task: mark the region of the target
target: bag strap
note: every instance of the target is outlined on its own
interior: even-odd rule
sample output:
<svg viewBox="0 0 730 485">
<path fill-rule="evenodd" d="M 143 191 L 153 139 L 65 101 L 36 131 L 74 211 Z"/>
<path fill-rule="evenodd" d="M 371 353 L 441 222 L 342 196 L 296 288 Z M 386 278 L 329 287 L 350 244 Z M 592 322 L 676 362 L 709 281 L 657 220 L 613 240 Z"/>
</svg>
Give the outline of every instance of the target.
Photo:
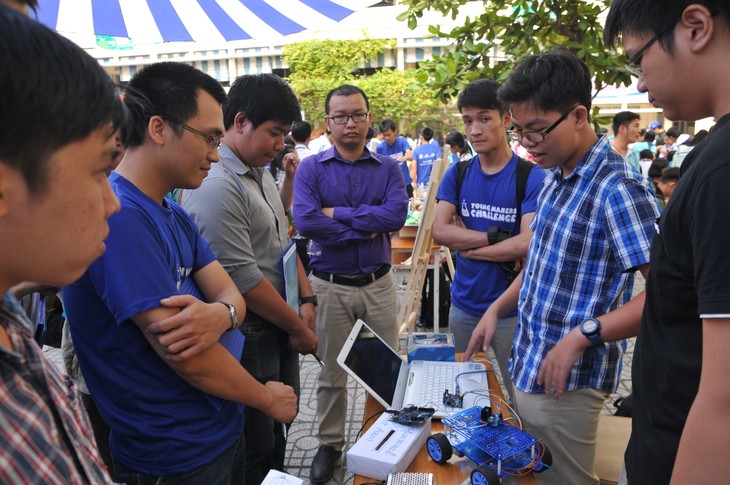
<svg viewBox="0 0 730 485">
<path fill-rule="evenodd" d="M 519 157 L 517 162 L 516 173 L 516 206 L 517 214 L 515 219 L 517 230 L 515 233 L 519 232 L 521 217 L 521 205 L 526 195 L 526 186 L 529 175 L 535 164 L 523 158 Z M 469 166 L 473 159 L 461 161 L 456 164 L 457 174 L 457 185 L 456 190 L 457 200 L 457 204 L 460 203 L 460 191 Z"/>
<path fill-rule="evenodd" d="M 457 174 L 457 183 L 456 192 L 457 206 L 460 202 L 460 192 L 462 184 L 467 172 L 469 165 L 474 159 L 460 161 L 456 164 Z"/>
<path fill-rule="evenodd" d="M 521 225 L 521 206 L 526 194 L 526 185 L 531 171 L 536 165 L 520 157 L 518 159 L 516 171 L 516 208 L 517 212 L 515 221 L 517 226 L 517 231 L 514 233 L 518 233 Z"/>
</svg>

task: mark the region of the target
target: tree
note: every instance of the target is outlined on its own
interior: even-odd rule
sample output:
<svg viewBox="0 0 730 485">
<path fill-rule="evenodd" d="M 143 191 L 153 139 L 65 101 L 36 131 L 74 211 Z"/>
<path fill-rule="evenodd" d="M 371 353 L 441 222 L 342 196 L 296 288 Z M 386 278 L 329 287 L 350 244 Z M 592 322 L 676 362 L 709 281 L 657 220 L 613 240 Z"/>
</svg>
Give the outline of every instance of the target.
<svg viewBox="0 0 730 485">
<path fill-rule="evenodd" d="M 359 74 L 359 65 L 369 60 L 373 60 L 387 48 L 393 45 L 395 41 L 380 39 L 358 40 L 317 40 L 295 43 L 284 46 L 283 59 L 288 65 L 291 73 L 287 80 L 299 98 L 300 104 L 309 120 L 317 124 L 324 118 L 324 99 L 328 91 L 344 83 L 356 85 L 366 92 L 370 101 L 374 121 L 390 118 L 399 121 L 402 128 L 410 127 L 415 124 L 445 119 L 445 111 L 438 101 L 433 90 L 418 81 L 416 70 L 396 71 L 386 68 L 379 70 L 368 76 Z"/>
<path fill-rule="evenodd" d="M 504 81 L 515 64 L 525 57 L 556 47 L 561 47 L 572 52 L 586 63 L 593 74 L 597 92 L 609 85 L 630 84 L 631 78 L 623 67 L 624 57 L 606 49 L 602 41 L 603 28 L 599 18 L 608 7 L 609 0 L 483 0 L 484 13 L 474 18 L 466 18 L 464 25 L 444 33 L 439 26 L 429 26 L 429 32 L 433 35 L 454 40 L 454 48 L 433 60 L 422 63 L 419 80 L 434 88 L 439 99 L 445 102 L 457 95 L 469 81 L 484 77 Z M 399 16 L 399 20 L 406 21 L 411 29 L 416 27 L 418 19 L 425 11 L 433 9 L 455 19 L 461 6 L 468 0 L 405 0 L 410 8 Z"/>
<path fill-rule="evenodd" d="M 368 94 L 370 102 L 374 120 L 392 119 L 401 121 L 401 128 L 410 127 L 418 123 L 431 123 L 443 118 L 444 112 L 432 89 L 421 85 L 417 78 L 418 74 L 415 70 L 399 71 L 388 69 L 383 69 L 370 76 L 362 77 L 356 81 L 356 85 Z"/>
<path fill-rule="evenodd" d="M 316 40 L 306 41 L 285 45 L 283 49 L 283 61 L 288 64 L 291 74 L 287 80 L 298 97 L 302 108 L 309 119 L 314 120 L 321 120 L 324 115 L 324 99 L 328 91 L 344 83 L 353 81 L 356 77 L 359 64 L 375 57 L 389 45 L 390 41 L 383 39 L 366 39 L 357 41 L 337 40 Z"/>
</svg>

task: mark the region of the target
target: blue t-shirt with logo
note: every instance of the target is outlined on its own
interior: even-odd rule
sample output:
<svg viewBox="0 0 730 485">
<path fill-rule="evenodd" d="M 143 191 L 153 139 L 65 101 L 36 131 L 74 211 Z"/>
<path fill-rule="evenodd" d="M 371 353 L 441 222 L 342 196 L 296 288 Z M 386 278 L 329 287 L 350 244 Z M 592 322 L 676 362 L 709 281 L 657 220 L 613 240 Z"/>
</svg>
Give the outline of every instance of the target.
<svg viewBox="0 0 730 485">
<path fill-rule="evenodd" d="M 431 143 L 427 143 L 418 146 L 413 150 L 412 155 L 417 167 L 417 184 L 427 184 L 429 181 L 434 162 L 441 157 L 441 150 L 438 144 Z"/>
<path fill-rule="evenodd" d="M 109 219 L 110 230 L 105 254 L 95 261 L 78 281 L 64 288 L 63 297 L 72 335 L 82 372 L 102 416 L 111 428 L 110 447 L 116 461 L 132 470 L 151 475 L 170 475 L 188 472 L 211 462 L 234 444 L 243 431 L 243 405 L 216 398 L 197 389 L 186 382 L 157 355 L 131 317 L 160 306 L 160 299 L 178 294 L 190 294 L 203 299 L 192 276 L 216 259 L 190 216 L 175 203 L 167 200 L 161 205 L 147 196 L 121 175 L 113 172 L 109 180 L 123 208 Z M 226 332 L 220 341 L 240 359 L 244 336 L 239 332 Z"/>
<path fill-rule="evenodd" d="M 515 153 L 502 170 L 494 174 L 487 174 L 482 169 L 477 155 L 473 158 L 469 165 L 460 190 L 459 200 L 457 200 L 457 187 L 458 173 L 456 165 L 449 167 L 439 188 L 437 199 L 454 204 L 457 212 L 468 229 L 487 233 L 489 226 L 496 226 L 504 230 L 508 230 L 515 234 L 519 232 L 520 224 L 516 219 L 516 172 L 518 157 Z M 474 316 L 481 316 L 486 310 L 506 289 L 506 274 L 499 263 L 465 258 L 459 253 L 457 257 L 457 269 L 451 288 L 451 301 L 456 307 Z M 521 206 L 522 215 L 536 212 L 538 193 L 545 177 L 545 171 L 534 169 L 530 171 L 525 190 L 525 196 Z M 515 311 L 503 317 L 516 316 Z"/>
<path fill-rule="evenodd" d="M 410 150 L 410 146 L 405 138 L 401 137 L 396 137 L 394 144 L 391 146 L 385 141 L 380 142 L 376 149 L 376 154 L 386 155 L 396 159 L 400 157 L 405 156 L 407 151 Z M 412 184 L 413 181 L 407 164 L 405 161 L 399 161 L 399 167 L 403 175 L 405 184 L 406 186 Z"/>
</svg>

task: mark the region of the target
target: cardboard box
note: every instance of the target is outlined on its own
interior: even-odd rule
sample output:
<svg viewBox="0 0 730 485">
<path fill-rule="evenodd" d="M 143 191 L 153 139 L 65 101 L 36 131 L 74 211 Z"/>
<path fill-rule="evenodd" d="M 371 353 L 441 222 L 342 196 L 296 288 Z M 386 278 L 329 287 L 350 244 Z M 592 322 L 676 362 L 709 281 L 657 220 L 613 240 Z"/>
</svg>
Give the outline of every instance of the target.
<svg viewBox="0 0 730 485">
<path fill-rule="evenodd" d="M 454 336 L 450 333 L 413 333 L 408 334 L 406 343 L 408 359 L 409 363 L 415 360 L 440 361 L 455 361 L 455 353 Z"/>
<path fill-rule="evenodd" d="M 347 452 L 347 466 L 348 472 L 365 476 L 378 480 L 386 480 L 389 473 L 405 471 L 424 445 L 431 433 L 431 419 L 419 426 L 407 426 L 390 421 L 391 414 L 384 413 L 379 418 L 368 430 Z"/>
</svg>

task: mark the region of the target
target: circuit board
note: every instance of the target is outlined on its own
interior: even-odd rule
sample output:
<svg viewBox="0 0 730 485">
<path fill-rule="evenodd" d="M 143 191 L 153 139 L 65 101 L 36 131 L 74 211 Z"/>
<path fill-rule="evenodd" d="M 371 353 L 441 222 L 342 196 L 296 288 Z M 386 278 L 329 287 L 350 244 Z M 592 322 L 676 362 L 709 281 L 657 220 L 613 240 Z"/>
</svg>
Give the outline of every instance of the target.
<svg viewBox="0 0 730 485">
<path fill-rule="evenodd" d="M 536 439 L 529 434 L 514 426 L 501 422 L 496 425 L 489 424 L 481 420 L 481 408 L 477 406 L 460 412 L 442 420 L 443 424 L 481 450 L 497 460 L 507 460 L 517 455 L 524 456 L 529 454 L 531 447 L 537 443 Z"/>
</svg>

